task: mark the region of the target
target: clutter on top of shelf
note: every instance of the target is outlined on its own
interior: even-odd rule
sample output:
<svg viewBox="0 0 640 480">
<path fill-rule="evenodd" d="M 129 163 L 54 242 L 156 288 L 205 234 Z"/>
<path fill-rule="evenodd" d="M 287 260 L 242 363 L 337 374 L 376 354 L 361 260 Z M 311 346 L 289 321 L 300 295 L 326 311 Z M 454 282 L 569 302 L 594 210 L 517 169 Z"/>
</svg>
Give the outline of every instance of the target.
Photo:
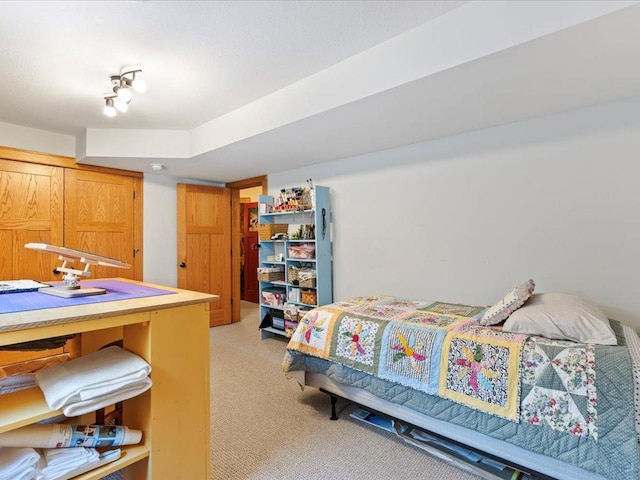
<svg viewBox="0 0 640 480">
<path fill-rule="evenodd" d="M 303 187 L 293 187 L 291 188 L 281 189 L 279 195 L 274 198 L 273 211 L 275 212 L 300 211 L 311 209 L 312 205 L 311 197 L 309 188 Z"/>
</svg>

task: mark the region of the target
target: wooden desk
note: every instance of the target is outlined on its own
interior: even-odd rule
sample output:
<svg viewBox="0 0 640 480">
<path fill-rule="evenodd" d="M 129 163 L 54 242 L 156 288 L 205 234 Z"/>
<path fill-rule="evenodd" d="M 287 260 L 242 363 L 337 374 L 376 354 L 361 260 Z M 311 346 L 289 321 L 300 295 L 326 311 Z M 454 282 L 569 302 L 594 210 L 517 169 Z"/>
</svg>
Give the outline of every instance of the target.
<svg viewBox="0 0 640 480">
<path fill-rule="evenodd" d="M 124 402 L 124 425 L 143 431 L 143 442 L 138 445 L 121 447 L 123 455 L 119 460 L 78 477 L 83 480 L 97 479 L 125 467 L 125 478 L 131 480 L 211 479 L 210 458 L 209 308 L 209 302 L 217 300 L 217 296 L 156 285 L 142 284 L 177 292 L 174 294 L 7 314 L 0 314 L 0 346 L 75 333 L 100 335 L 100 331 L 121 327 L 124 347 L 145 359 L 152 367 L 151 378 L 154 386 L 148 391 Z M 34 388 L 0 396 L 0 433 L 60 415 L 60 410 L 53 411 L 49 409 L 39 388 Z M 121 279 L 133 283 L 142 283 Z"/>
</svg>

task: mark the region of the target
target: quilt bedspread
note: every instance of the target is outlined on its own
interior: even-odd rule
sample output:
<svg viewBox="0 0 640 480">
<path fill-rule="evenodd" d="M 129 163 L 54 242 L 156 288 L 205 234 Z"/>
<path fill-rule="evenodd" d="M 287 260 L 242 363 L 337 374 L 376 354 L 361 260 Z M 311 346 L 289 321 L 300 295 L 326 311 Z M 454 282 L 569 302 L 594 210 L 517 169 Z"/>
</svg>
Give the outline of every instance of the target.
<svg viewBox="0 0 640 480">
<path fill-rule="evenodd" d="M 619 346 L 599 346 L 506 334 L 498 327 L 483 327 L 476 321 L 484 309 L 440 302 L 414 302 L 387 296 L 371 296 L 337 303 L 313 310 L 302 319 L 288 346 L 284 362 L 284 371 L 307 370 L 324 373 L 339 382 L 365 389 L 382 398 L 411 408 L 421 413 L 475 430 L 493 437 L 558 459 L 615 479 L 638 479 L 638 450 L 635 435 L 633 385 L 629 354 L 619 323 L 611 322 L 618 336 Z"/>
<path fill-rule="evenodd" d="M 433 395 L 437 395 L 474 408 L 515 421 L 519 420 L 520 353 L 526 337 L 522 335 L 503 332 L 499 329 L 480 326 L 473 315 L 480 315 L 485 308 L 442 302 L 422 302 L 381 295 L 362 297 L 318 308 L 303 318 L 288 345 L 289 350 L 301 352 L 327 359 L 399 384 Z"/>
</svg>

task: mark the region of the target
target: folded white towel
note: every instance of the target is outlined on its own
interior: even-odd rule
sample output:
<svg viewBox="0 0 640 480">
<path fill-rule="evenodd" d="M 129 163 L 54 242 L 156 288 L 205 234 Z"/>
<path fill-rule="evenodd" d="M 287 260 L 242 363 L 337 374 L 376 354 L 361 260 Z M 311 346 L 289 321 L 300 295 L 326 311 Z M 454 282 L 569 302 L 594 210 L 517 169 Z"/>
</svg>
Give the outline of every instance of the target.
<svg viewBox="0 0 640 480">
<path fill-rule="evenodd" d="M 0 480 L 20 480 L 33 478 L 33 475 L 27 476 L 28 472 L 34 473 L 36 464 L 41 456 L 32 448 L 20 448 L 6 447 L 0 449 Z"/>
<path fill-rule="evenodd" d="M 119 459 L 121 455 L 121 449 L 117 449 L 115 450 L 111 450 L 100 453 L 99 458 L 97 462 L 88 464 L 69 471 L 62 475 L 56 478 L 56 480 L 69 480 L 90 470 L 92 470 L 101 466 Z"/>
<path fill-rule="evenodd" d="M 79 410 L 74 410 L 73 415 L 77 415 L 91 411 L 121 400 L 140 394 L 151 386 L 151 381 L 147 378 L 152 368 L 144 359 L 120 347 L 112 346 L 84 356 L 40 370 L 36 374 L 36 379 L 45 397 L 46 402 L 51 409 L 62 409 L 66 406 L 79 405 Z"/>
<path fill-rule="evenodd" d="M 37 471 L 35 467 L 30 467 L 28 468 L 23 470 L 19 473 L 17 477 L 12 477 L 11 480 L 35 480 Z"/>
<path fill-rule="evenodd" d="M 148 377 L 138 382 L 126 385 L 113 392 L 107 393 L 101 396 L 82 401 L 71 403 L 62 407 L 63 414 L 67 417 L 72 417 L 82 415 L 133 397 L 139 395 L 149 389 L 152 385 L 152 381 Z"/>
<path fill-rule="evenodd" d="M 42 455 L 37 467 L 36 480 L 53 480 L 58 479 L 64 476 L 69 472 L 82 468 L 91 467 L 98 464 L 100 456 L 96 449 L 92 448 L 79 447 L 75 448 L 55 449 L 41 449 Z"/>
</svg>

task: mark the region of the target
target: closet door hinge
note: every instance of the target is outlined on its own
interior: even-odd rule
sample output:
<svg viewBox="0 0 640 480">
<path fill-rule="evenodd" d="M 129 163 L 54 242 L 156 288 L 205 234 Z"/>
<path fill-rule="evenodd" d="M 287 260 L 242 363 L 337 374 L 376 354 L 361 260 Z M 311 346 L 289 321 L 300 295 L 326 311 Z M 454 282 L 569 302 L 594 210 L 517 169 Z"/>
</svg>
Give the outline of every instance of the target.
<svg viewBox="0 0 640 480">
<path fill-rule="evenodd" d="M 133 198 L 135 201 L 136 197 L 136 192 L 134 189 L 133 194 Z"/>
<path fill-rule="evenodd" d="M 133 255 L 134 259 L 136 257 L 138 252 L 139 252 L 139 249 L 133 249 Z"/>
</svg>

